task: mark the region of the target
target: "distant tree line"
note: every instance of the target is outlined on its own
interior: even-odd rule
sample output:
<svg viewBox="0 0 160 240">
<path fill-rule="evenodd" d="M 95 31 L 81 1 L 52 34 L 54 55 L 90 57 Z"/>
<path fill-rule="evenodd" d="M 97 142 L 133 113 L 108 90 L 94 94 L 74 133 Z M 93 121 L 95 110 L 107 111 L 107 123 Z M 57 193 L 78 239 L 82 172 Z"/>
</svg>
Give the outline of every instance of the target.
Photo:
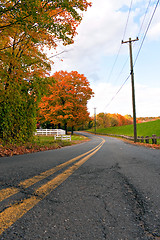
<svg viewBox="0 0 160 240">
<path fill-rule="evenodd" d="M 97 113 L 96 120 L 96 124 L 98 128 L 104 128 L 118 126 L 129 125 L 133 123 L 133 120 L 131 116 L 129 115 L 121 116 L 123 115 L 117 114 L 103 113 L 99 113 L 98 115 Z M 94 123 L 94 120 L 93 121 Z"/>
</svg>

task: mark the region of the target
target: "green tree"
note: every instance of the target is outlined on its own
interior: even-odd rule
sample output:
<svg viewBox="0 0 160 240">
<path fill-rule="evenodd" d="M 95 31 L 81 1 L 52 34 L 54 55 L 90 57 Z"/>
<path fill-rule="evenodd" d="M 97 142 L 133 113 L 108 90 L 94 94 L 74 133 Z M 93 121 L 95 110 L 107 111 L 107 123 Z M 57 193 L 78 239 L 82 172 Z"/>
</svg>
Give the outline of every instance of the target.
<svg viewBox="0 0 160 240">
<path fill-rule="evenodd" d="M 51 64 L 53 63 L 43 52 L 43 47 L 52 48 L 56 48 L 58 43 L 61 42 L 65 45 L 73 43 L 73 39 L 76 33 L 76 28 L 82 18 L 79 10 L 85 11 L 90 4 L 85 0 L 74 0 L 68 1 L 64 0 L 60 1 L 36 0 L 14 0 L 8 1 L 2 0 L 0 3 L 0 83 L 0 125 L 0 136 L 7 141 L 15 141 L 29 140 L 33 133 L 35 127 L 37 104 L 45 84 L 45 80 L 49 74 Z M 32 118 L 32 124 L 29 125 L 30 129 L 30 134 L 27 133 L 28 130 L 21 132 L 25 121 L 29 123 L 28 118 Z M 21 119 L 21 113 L 23 113 L 23 119 Z M 30 114 L 27 111 L 29 108 Z"/>
</svg>

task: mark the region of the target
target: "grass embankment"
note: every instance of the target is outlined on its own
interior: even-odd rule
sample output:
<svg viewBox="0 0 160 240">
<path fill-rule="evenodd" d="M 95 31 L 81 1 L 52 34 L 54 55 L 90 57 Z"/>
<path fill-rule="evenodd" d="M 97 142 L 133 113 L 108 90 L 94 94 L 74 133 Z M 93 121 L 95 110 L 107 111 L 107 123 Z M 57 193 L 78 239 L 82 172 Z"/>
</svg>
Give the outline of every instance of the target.
<svg viewBox="0 0 160 240">
<path fill-rule="evenodd" d="M 54 136 L 35 136 L 35 141 L 34 139 L 35 144 L 36 144 L 42 147 L 44 146 L 47 147 L 53 146 L 54 147 L 55 145 L 55 148 L 63 147 L 64 146 L 68 146 L 78 143 L 82 141 L 86 141 L 88 139 L 84 136 L 76 135 L 72 135 L 71 137 L 71 141 L 63 141 L 59 140 L 55 141 L 54 138 Z"/>
<path fill-rule="evenodd" d="M 7 144 L 0 143 L 0 157 L 7 156 L 19 155 L 22 154 L 35 152 L 49 150 L 60 148 L 66 146 L 68 146 L 86 141 L 88 140 L 86 137 L 77 135 L 73 135 L 71 138 L 71 141 L 63 141 L 59 140 L 55 141 L 54 138 L 54 136 L 36 136 L 35 135 L 34 140 L 32 143 L 20 144 L 17 145 Z"/>
<path fill-rule="evenodd" d="M 137 124 L 137 136 L 150 136 L 150 138 L 153 134 L 157 134 L 155 135 L 160 136 L 160 120 L 155 120 L 157 121 L 152 121 L 148 122 L 140 123 Z M 133 130 L 133 125 L 124 125 L 126 126 L 113 127 L 105 128 L 101 128 L 97 129 L 97 133 L 102 134 L 110 134 L 121 135 L 132 136 L 134 135 Z M 160 140 L 158 138 L 158 144 L 160 144 Z M 92 130 L 90 130 L 88 131 L 94 132 L 93 128 Z"/>
</svg>

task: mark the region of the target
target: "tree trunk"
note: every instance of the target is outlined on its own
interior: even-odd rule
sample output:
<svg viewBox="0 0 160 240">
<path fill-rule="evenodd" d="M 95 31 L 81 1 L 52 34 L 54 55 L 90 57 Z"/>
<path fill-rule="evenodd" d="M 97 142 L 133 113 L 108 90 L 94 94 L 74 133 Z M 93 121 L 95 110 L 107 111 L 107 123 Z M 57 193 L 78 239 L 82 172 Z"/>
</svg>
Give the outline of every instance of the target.
<svg viewBox="0 0 160 240">
<path fill-rule="evenodd" d="M 74 126 L 72 126 L 71 132 L 71 136 L 72 134 L 73 136 Z"/>
<path fill-rule="evenodd" d="M 67 129 L 67 122 L 65 122 L 64 126 L 65 132 L 66 130 L 66 136 L 68 132 Z"/>
</svg>

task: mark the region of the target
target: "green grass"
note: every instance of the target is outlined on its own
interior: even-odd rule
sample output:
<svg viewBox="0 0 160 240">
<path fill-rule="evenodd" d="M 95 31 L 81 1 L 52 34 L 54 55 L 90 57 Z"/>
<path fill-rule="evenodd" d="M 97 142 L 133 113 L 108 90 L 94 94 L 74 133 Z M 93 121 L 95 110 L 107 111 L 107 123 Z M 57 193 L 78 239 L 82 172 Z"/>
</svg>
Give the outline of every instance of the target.
<svg viewBox="0 0 160 240">
<path fill-rule="evenodd" d="M 55 141 L 54 138 L 54 136 L 34 136 L 34 141 L 23 144 L 19 145 L 21 144 L 15 145 L 17 144 L 8 144 L 0 142 L 0 157 L 17 155 L 26 153 L 30 153 L 40 151 L 45 151 L 47 150 L 60 148 L 65 146 L 69 146 L 75 144 L 80 143 L 80 141 L 88 139 L 85 137 L 77 135 L 73 135 L 72 137 L 72 141 L 65 141 L 59 140 Z"/>
<path fill-rule="evenodd" d="M 157 121 L 153 121 L 142 123 L 138 123 L 137 126 L 137 136 L 152 136 L 153 134 L 157 134 L 155 135 L 160 136 L 160 120 L 155 120 Z M 133 129 L 133 125 L 124 125 L 126 126 L 115 127 L 105 128 L 97 129 L 97 133 L 102 134 L 111 134 L 122 135 L 133 136 L 134 134 Z M 88 130 L 92 132 L 95 130 L 91 129 L 93 130 Z M 160 140 L 158 140 L 158 143 L 160 143 Z"/>
<path fill-rule="evenodd" d="M 71 138 L 72 141 L 80 141 L 88 139 L 87 138 L 87 137 L 79 135 L 72 135 Z"/>
<path fill-rule="evenodd" d="M 45 145 L 46 144 L 50 144 L 54 142 L 54 137 L 52 136 L 36 136 L 35 135 L 34 140 L 37 144 L 44 144 Z"/>
<path fill-rule="evenodd" d="M 60 140 L 55 141 L 54 138 L 54 136 L 35 136 L 35 140 L 34 138 L 35 143 L 42 145 L 47 146 L 51 145 L 56 142 L 60 142 L 60 141 Z M 71 137 L 71 141 L 77 141 L 86 140 L 86 137 L 78 135 L 72 135 Z M 61 141 L 61 143 L 62 142 L 66 145 L 71 145 L 71 142 L 69 141 Z"/>
</svg>

